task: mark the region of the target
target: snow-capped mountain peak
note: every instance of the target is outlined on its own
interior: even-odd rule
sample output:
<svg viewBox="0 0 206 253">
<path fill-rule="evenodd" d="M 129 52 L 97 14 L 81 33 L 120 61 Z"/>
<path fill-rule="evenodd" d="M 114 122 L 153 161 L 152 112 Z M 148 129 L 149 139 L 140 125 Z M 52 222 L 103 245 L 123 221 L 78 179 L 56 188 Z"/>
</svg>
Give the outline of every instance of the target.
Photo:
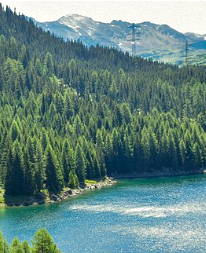
<svg viewBox="0 0 206 253">
<path fill-rule="evenodd" d="M 89 17 L 84 16 L 77 14 L 69 14 L 60 18 L 56 21 L 50 22 L 38 23 L 36 24 L 44 29 L 44 30 L 49 31 L 66 40 L 80 40 L 87 46 L 99 44 L 103 46 L 114 47 L 121 50 L 131 52 L 131 29 L 129 28 L 132 24 L 128 22 L 120 20 L 114 20 L 109 23 L 98 22 Z M 155 24 L 148 21 L 137 24 L 136 35 L 137 42 L 136 43 L 136 54 L 145 57 L 150 57 L 158 60 L 171 59 L 171 54 L 176 53 L 178 57 L 174 56 L 179 60 L 184 58 L 185 44 L 186 38 L 191 46 L 194 42 L 195 46 L 195 50 L 204 49 L 205 47 L 205 38 L 204 36 L 191 33 L 182 34 L 169 26 L 164 24 L 163 25 Z M 200 42 L 204 40 L 204 43 Z"/>
</svg>

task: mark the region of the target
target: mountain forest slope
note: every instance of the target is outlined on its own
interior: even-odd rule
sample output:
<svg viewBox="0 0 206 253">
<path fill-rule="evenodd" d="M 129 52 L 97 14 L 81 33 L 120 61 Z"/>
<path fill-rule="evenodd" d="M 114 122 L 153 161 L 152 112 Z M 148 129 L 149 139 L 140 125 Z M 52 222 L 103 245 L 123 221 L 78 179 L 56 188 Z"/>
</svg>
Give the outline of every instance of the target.
<svg viewBox="0 0 206 253">
<path fill-rule="evenodd" d="M 149 22 L 143 22 L 136 24 L 136 54 L 145 58 L 149 58 L 163 62 L 175 63 L 176 64 L 181 65 L 185 63 L 185 45 L 187 40 L 189 47 L 188 53 L 189 57 L 188 60 L 190 64 L 206 64 L 206 44 L 205 35 L 201 35 L 192 33 L 181 33 L 167 25 L 160 25 Z M 88 46 L 94 46 L 98 44 L 103 46 L 112 47 L 122 51 L 131 53 L 131 29 L 127 28 L 132 25 L 131 23 L 119 20 L 113 20 L 112 22 L 108 23 L 99 22 L 87 17 L 76 14 L 64 16 L 55 21 L 47 22 L 39 22 L 34 20 L 35 23 L 45 31 L 49 31 L 57 36 L 65 39 L 66 40 L 79 40 L 84 44 Z"/>
<path fill-rule="evenodd" d="M 85 179 L 101 179 L 107 175 L 167 171 L 176 172 L 192 172 L 202 170 L 206 164 L 206 74 L 205 67 L 188 66 L 183 68 L 142 59 L 116 50 L 98 46 L 89 48 L 80 43 L 74 42 L 66 42 L 35 26 L 33 22 L 22 15 L 14 14 L 7 6 L 5 10 L 0 6 L 0 118 L 0 182 L 5 191 L 6 196 L 33 195 L 47 189 L 51 193 L 58 193 L 66 186 L 75 187 L 84 186 Z"/>
</svg>

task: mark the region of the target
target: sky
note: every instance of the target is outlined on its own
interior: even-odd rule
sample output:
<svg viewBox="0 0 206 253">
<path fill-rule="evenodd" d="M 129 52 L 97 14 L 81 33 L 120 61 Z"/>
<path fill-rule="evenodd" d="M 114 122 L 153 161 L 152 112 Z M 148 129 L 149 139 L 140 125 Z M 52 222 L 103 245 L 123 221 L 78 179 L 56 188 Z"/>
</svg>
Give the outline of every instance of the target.
<svg viewBox="0 0 206 253">
<path fill-rule="evenodd" d="M 51 21 L 56 20 L 61 17 L 68 14 L 78 14 L 90 17 L 97 21 L 110 22 L 113 20 L 120 20 L 137 23 L 145 21 L 148 21 L 159 24 L 167 24 L 181 32 L 193 32 L 201 34 L 206 34 L 206 0 L 178 0 L 180 1 L 174 0 L 132 0 L 127 1 L 125 0 L 88 0 L 64 0 L 54 1 L 46 0 L 42 1 L 38 0 L 0 0 L 3 5 L 9 5 L 12 9 L 15 7 L 17 11 L 35 19 L 39 21 Z"/>
</svg>

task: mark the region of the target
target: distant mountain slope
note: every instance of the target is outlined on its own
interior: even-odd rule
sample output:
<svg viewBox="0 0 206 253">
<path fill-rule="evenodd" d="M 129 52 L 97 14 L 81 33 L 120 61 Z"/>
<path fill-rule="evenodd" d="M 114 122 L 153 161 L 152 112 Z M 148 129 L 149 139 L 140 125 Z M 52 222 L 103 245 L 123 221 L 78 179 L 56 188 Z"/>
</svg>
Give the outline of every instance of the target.
<svg viewBox="0 0 206 253">
<path fill-rule="evenodd" d="M 160 25 L 149 22 L 144 22 L 137 24 L 138 28 L 137 29 L 139 35 L 137 35 L 136 54 L 146 58 L 152 58 L 156 60 L 180 64 L 184 63 L 185 49 L 185 40 L 187 39 L 190 46 L 189 51 L 190 61 L 194 63 L 199 62 L 199 56 L 203 57 L 206 53 L 206 46 L 205 36 L 193 33 L 188 33 L 184 34 L 179 32 L 167 25 Z M 99 22 L 87 17 L 76 14 L 68 15 L 62 17 L 56 21 L 39 23 L 36 20 L 36 24 L 44 30 L 49 31 L 54 34 L 67 40 L 80 40 L 88 46 L 97 45 L 97 44 L 110 47 L 114 47 L 121 50 L 131 52 L 131 31 L 128 27 L 131 23 L 118 20 L 114 20 L 110 23 Z"/>
</svg>

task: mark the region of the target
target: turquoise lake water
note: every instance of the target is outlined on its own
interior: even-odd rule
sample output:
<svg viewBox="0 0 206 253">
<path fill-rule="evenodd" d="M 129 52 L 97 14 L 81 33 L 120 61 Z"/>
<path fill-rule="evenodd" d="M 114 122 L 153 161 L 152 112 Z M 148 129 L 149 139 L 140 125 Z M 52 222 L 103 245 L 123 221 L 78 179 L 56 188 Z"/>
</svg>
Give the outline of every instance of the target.
<svg viewBox="0 0 206 253">
<path fill-rule="evenodd" d="M 14 208 L 0 209 L 0 229 L 4 234 L 8 241 L 17 236 L 22 240 L 26 239 L 31 240 L 33 233 L 41 227 L 47 228 L 54 238 L 59 248 L 65 253 L 144 253 L 151 252 L 160 253 L 179 252 L 192 253 L 206 252 L 206 177 L 202 175 L 195 176 L 151 179 L 140 179 L 122 180 L 116 185 L 112 187 L 86 194 L 59 204 L 36 206 L 20 208 Z"/>
</svg>

